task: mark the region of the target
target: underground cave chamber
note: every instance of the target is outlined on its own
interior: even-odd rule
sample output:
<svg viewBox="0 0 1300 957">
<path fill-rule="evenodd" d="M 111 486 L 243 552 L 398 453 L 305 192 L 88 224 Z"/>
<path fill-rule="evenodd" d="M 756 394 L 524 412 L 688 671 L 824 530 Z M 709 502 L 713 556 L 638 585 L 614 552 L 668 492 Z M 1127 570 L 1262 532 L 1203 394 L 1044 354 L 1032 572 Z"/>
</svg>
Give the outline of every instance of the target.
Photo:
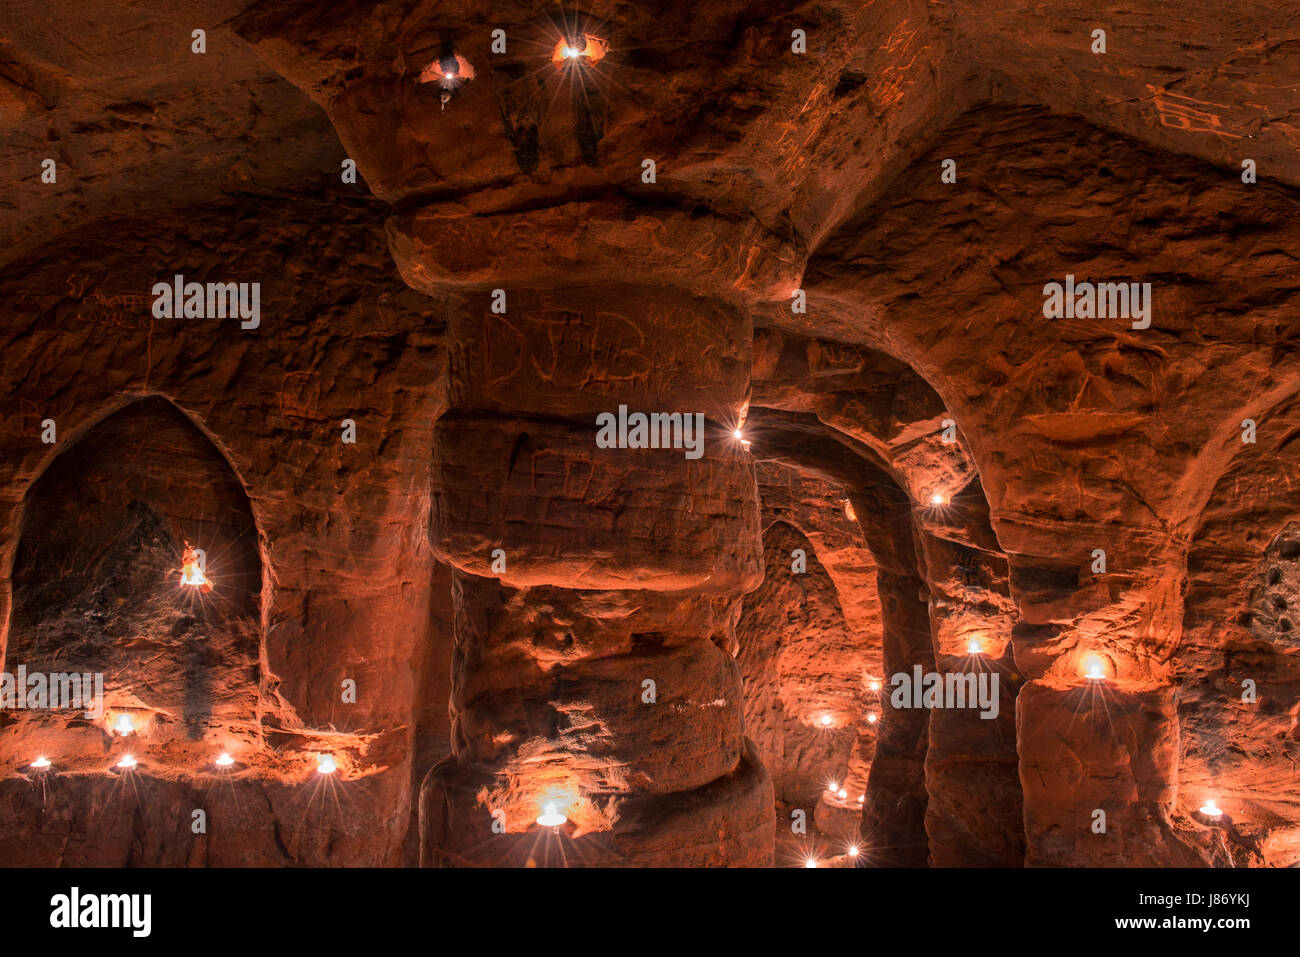
<svg viewBox="0 0 1300 957">
<path fill-rule="evenodd" d="M 24 172 L 1 212 L 0 297 L 11 313 L 0 327 L 0 672 L 45 681 L 0 707 L 0 864 L 41 866 L 1293 867 L 1300 858 L 1300 364 L 1296 131 L 1287 97 L 1300 64 L 1271 11 L 1127 10 L 1108 55 L 1090 49 L 1094 13 L 1055 3 L 1020 19 L 958 0 L 806 5 L 599 5 L 559 24 L 526 4 L 492 4 L 496 38 L 474 4 L 230 4 L 199 54 L 187 46 L 194 12 L 147 0 L 61 21 L 65 36 L 16 19 L 0 52 L 0 139 Z M 1137 316 L 1048 310 L 1045 288 L 1074 282 L 1150 290 Z M 103 681 L 95 708 L 54 700 L 84 676 Z M 257 287 L 257 320 L 224 301 Z"/>
</svg>

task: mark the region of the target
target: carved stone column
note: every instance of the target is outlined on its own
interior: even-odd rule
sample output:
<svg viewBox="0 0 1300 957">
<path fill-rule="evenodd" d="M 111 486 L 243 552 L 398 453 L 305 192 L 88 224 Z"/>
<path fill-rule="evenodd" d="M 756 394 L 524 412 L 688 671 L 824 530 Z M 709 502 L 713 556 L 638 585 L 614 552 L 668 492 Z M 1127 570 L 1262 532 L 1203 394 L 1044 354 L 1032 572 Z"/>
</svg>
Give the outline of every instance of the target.
<svg viewBox="0 0 1300 957">
<path fill-rule="evenodd" d="M 423 864 L 767 865 L 773 854 L 772 784 L 743 734 L 740 677 L 733 655 L 737 598 L 762 580 L 757 494 L 752 461 L 732 433 L 748 400 L 751 329 L 746 314 L 730 306 L 668 288 L 617 282 L 569 288 L 506 288 L 505 314 L 491 312 L 492 291 L 466 293 L 449 316 L 450 408 L 437 427 L 432 501 L 434 550 L 456 569 L 452 756 L 430 772 L 420 795 Z M 622 405 L 628 447 L 600 447 L 598 420 L 604 413 L 618 419 Z M 637 432 L 637 412 L 658 426 L 657 443 Z M 536 821 L 547 810 L 568 819 L 554 828 Z"/>
</svg>

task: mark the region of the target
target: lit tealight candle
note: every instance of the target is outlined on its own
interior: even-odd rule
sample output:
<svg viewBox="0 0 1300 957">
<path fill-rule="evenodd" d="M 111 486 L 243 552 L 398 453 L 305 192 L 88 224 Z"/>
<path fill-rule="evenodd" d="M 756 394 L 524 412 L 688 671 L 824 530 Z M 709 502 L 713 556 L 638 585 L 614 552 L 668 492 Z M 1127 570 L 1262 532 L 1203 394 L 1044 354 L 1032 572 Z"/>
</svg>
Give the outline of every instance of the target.
<svg viewBox="0 0 1300 957">
<path fill-rule="evenodd" d="M 222 752 L 215 760 L 215 764 L 219 767 L 229 767 L 235 763 L 233 758 L 227 752 Z"/>
<path fill-rule="evenodd" d="M 204 573 L 199 567 L 196 561 L 184 564 L 182 571 L 182 584 L 187 586 L 196 587 L 201 587 L 207 585 L 208 581 Z"/>
<path fill-rule="evenodd" d="M 536 819 L 538 824 L 547 827 L 556 827 L 566 823 L 567 819 L 566 815 L 560 813 L 555 802 L 547 802 L 544 808 L 544 812 Z"/>
<path fill-rule="evenodd" d="M 121 736 L 128 736 L 134 733 L 135 729 L 130 716 L 124 713 L 119 718 L 114 729 L 117 734 Z"/>
<path fill-rule="evenodd" d="M 1199 810 L 1200 813 L 1208 817 L 1216 819 L 1220 818 L 1223 814 L 1222 810 L 1218 808 L 1213 798 L 1207 798 L 1206 802 Z"/>
<path fill-rule="evenodd" d="M 42 755 L 37 757 L 31 764 L 30 767 L 37 770 L 43 770 L 51 767 L 51 763 L 48 758 Z"/>
<path fill-rule="evenodd" d="M 116 766 L 120 769 L 127 770 L 133 769 L 138 765 L 138 761 L 129 753 L 122 757 Z"/>
<path fill-rule="evenodd" d="M 552 61 L 562 63 L 566 61 L 595 63 L 602 59 L 609 50 L 606 42 L 596 37 L 585 34 L 559 38 L 552 56 Z"/>
<path fill-rule="evenodd" d="M 337 764 L 331 755 L 318 755 L 318 762 L 317 771 L 319 774 L 326 775 L 334 773 L 337 769 Z"/>
</svg>

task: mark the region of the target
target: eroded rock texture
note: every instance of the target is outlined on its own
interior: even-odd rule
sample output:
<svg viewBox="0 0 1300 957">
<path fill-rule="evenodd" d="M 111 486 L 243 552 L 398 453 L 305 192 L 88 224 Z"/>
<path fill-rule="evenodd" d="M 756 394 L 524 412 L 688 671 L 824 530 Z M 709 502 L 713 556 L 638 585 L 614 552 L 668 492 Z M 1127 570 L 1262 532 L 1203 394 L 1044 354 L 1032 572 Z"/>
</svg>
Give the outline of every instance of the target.
<svg viewBox="0 0 1300 957">
<path fill-rule="evenodd" d="M 748 324 L 737 310 L 647 287 L 563 289 L 514 297 L 523 317 L 466 319 L 450 367 L 448 412 L 439 422 L 434 455 L 434 542 L 439 555 L 456 568 L 456 643 L 452 693 L 453 755 L 427 778 L 421 796 L 424 863 L 521 863 L 536 858 L 535 821 L 549 809 L 570 819 L 574 854 L 585 863 L 768 864 L 772 859 L 771 782 L 743 736 L 740 676 L 734 659 L 735 595 L 756 585 L 762 570 L 753 465 L 737 446 L 702 433 L 728 451 L 705 459 L 659 428 L 654 446 L 612 455 L 594 444 L 591 423 L 610 410 L 703 410 L 708 422 L 735 421 L 748 383 Z"/>
<path fill-rule="evenodd" d="M 326 229 L 319 204 L 300 199 L 191 208 L 165 221 L 115 221 L 115 247 L 72 234 L 37 258 L 7 268 L 0 282 L 18 312 L 5 331 L 5 529 L 6 669 L 62 670 L 80 662 L 104 668 L 109 718 L 129 710 L 141 732 L 125 740 L 76 713 L 7 711 L 0 746 L 6 819 L 21 822 L 1 833 L 7 860 L 17 863 L 401 863 L 412 797 L 414 719 L 438 678 L 417 682 L 419 661 L 435 675 L 450 662 L 450 635 L 440 625 L 426 520 L 411 504 L 428 503 L 432 424 L 443 401 L 441 318 L 395 277 L 375 220 L 365 205 L 331 206 Z M 232 320 L 153 319 L 146 295 L 162 262 L 172 271 L 212 277 L 237 262 L 264 280 L 261 339 Z M 189 595 L 178 585 L 184 540 L 207 551 L 211 594 Z M 134 789 L 108 771 L 127 752 L 140 760 Z M 336 755 L 339 780 L 316 783 L 316 755 Z M 43 752 L 55 763 L 46 787 L 26 767 Z M 432 712 L 433 741 L 446 726 L 445 691 Z M 208 809 L 208 834 L 191 834 L 192 810 Z M 345 417 L 357 422 L 357 444 L 340 441 Z M 223 749 L 238 763 L 224 772 L 212 765 Z M 343 702 L 343 680 L 356 681 L 355 705 Z M 40 441 L 46 419 L 56 425 L 57 442 Z M 121 833 L 101 824 L 106 814 L 122 817 Z"/>
<path fill-rule="evenodd" d="M 821 832 L 851 841 L 859 839 L 859 825 L 879 727 L 882 675 L 879 602 L 875 590 L 876 567 L 842 488 L 792 468 L 764 463 L 759 467 L 760 495 L 763 504 L 766 577 L 762 587 L 745 597 L 745 611 L 738 628 L 739 656 L 746 692 L 746 726 L 773 777 L 778 805 L 778 837 L 782 860 L 802 861 L 808 843 L 787 827 L 798 810 Z"/>
<path fill-rule="evenodd" d="M 1295 19 L 1276 2 L 1186 7 L 1038 2 L 592 3 L 544 14 L 529 2 L 15 2 L 0 13 L 0 302 L 0 655 L 6 672 L 103 674 L 101 712 L 12 699 L 0 712 L 0 862 L 47 865 L 805 866 L 1288 866 L 1300 862 L 1300 414 L 1298 50 Z M 257 317 L 159 308 L 157 283 L 257 284 Z M 1049 283 L 1135 283 L 1145 296 L 1052 317 L 1044 309 Z M 182 582 L 191 549 L 204 553 L 204 580 Z"/>
</svg>

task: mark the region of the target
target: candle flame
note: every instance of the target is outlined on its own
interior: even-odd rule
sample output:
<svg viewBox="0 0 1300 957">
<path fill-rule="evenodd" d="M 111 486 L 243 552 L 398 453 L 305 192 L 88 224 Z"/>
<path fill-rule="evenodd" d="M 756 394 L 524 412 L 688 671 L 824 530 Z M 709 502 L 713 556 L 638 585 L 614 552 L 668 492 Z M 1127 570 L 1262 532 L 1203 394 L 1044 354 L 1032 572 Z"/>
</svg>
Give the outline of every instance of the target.
<svg viewBox="0 0 1300 957">
<path fill-rule="evenodd" d="M 567 821 L 567 817 L 559 811 L 557 803 L 553 801 L 550 801 L 545 804 L 543 812 L 536 820 L 538 824 L 547 827 L 556 827 L 563 824 Z"/>
</svg>

